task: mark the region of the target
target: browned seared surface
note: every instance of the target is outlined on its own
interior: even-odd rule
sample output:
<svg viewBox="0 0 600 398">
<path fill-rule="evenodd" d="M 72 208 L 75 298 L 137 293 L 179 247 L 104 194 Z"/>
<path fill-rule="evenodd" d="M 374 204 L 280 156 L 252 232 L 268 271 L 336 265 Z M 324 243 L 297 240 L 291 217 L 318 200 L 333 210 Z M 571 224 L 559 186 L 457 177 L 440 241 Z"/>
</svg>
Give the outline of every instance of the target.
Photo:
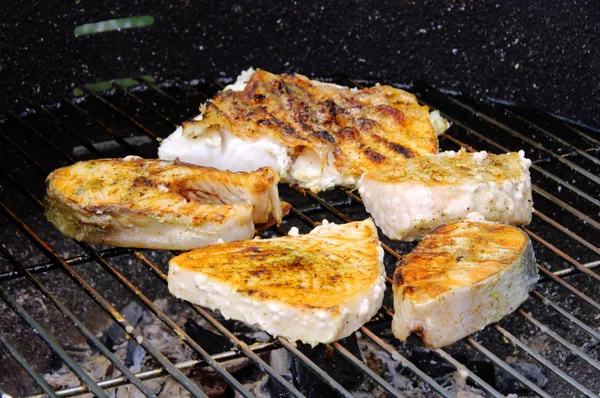
<svg viewBox="0 0 600 398">
<path fill-rule="evenodd" d="M 243 91 L 226 90 L 218 93 L 201 109 L 203 119 L 184 122 L 183 134 L 192 137 L 212 127 L 225 127 L 236 136 L 244 138 L 270 137 L 299 153 L 305 148 L 310 148 L 318 154 L 322 162 L 329 161 L 341 174 L 359 176 L 364 172 L 381 167 L 399 158 L 408 158 L 420 155 L 436 153 L 438 149 L 438 142 L 429 118 L 429 107 L 419 105 L 414 95 L 393 87 L 379 85 L 359 90 L 313 81 L 302 75 L 276 75 L 259 69 L 251 77 Z M 329 160 L 327 154 L 332 154 L 333 159 Z"/>
</svg>

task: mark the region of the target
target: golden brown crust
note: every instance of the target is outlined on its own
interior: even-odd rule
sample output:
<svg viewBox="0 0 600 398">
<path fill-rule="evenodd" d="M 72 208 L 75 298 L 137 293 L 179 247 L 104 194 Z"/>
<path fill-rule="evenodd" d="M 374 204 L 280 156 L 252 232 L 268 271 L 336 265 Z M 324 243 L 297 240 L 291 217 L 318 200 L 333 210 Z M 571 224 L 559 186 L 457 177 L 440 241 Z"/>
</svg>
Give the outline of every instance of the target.
<svg viewBox="0 0 600 398">
<path fill-rule="evenodd" d="M 366 174 L 366 178 L 384 182 L 397 183 L 407 181 L 418 181 L 422 183 L 434 185 L 455 184 L 458 180 L 467 178 L 500 183 L 509 180 L 515 180 L 521 178 L 523 174 L 523 168 L 519 154 L 514 152 L 500 155 L 488 154 L 486 160 L 479 162 L 474 159 L 473 155 L 461 149 L 455 156 L 420 156 L 400 162 L 394 166 Z"/>
<path fill-rule="evenodd" d="M 397 159 L 436 153 L 438 148 L 437 138 L 430 121 L 428 107 L 419 105 L 414 95 L 389 86 L 376 86 L 356 91 L 334 85 L 314 82 L 301 75 L 275 75 L 258 69 L 250 78 L 243 91 L 226 90 L 218 93 L 201 110 L 202 120 L 191 120 L 184 123 L 183 135 L 194 136 L 197 125 L 207 129 L 211 127 L 224 127 L 238 137 L 251 138 L 270 137 L 297 151 L 305 147 L 313 149 L 324 162 L 331 153 L 334 165 L 342 174 L 359 176 L 369 170 L 377 169 L 387 164 L 393 164 Z"/>
<path fill-rule="evenodd" d="M 365 290 L 374 284 L 380 274 L 379 243 L 376 229 L 371 220 L 336 226 L 335 234 L 330 233 L 283 237 L 265 240 L 236 241 L 209 246 L 185 253 L 172 259 L 170 263 L 184 269 L 202 273 L 211 280 L 226 283 L 238 292 L 263 300 L 274 299 L 293 306 L 327 309 L 336 312 L 340 303 Z"/>
<path fill-rule="evenodd" d="M 451 290 L 465 286 L 469 286 L 481 281 L 514 264 L 525 249 L 529 241 L 527 235 L 518 228 L 503 224 L 474 222 L 461 222 L 440 226 L 424 239 L 412 252 L 402 257 L 398 262 L 393 280 L 395 293 L 416 302 L 425 302 Z"/>
<path fill-rule="evenodd" d="M 240 185 L 252 193 L 264 193 L 280 180 L 278 174 L 270 168 L 265 168 L 249 173 L 235 173 L 177 162 L 169 162 L 138 158 L 136 159 L 104 159 L 81 162 L 53 171 L 47 178 L 47 196 L 59 196 L 69 205 L 77 206 L 80 210 L 91 214 L 132 213 L 146 214 L 151 215 L 154 210 L 162 215 L 171 213 L 173 217 L 190 216 L 197 222 L 220 222 L 225 212 L 235 212 L 238 206 L 248 206 L 238 201 L 227 202 L 227 195 L 217 195 L 209 189 L 203 190 L 194 182 L 206 180 L 218 181 L 224 187 Z M 220 211 L 212 211 L 217 205 Z M 235 199 L 235 195 L 230 196 Z"/>
</svg>

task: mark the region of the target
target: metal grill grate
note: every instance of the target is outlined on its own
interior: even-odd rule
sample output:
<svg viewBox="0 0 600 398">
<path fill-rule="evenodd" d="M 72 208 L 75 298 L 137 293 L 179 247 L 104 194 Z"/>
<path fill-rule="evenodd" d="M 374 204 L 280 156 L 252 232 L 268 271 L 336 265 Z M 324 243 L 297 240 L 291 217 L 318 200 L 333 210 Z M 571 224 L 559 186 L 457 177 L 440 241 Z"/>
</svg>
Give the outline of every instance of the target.
<svg viewBox="0 0 600 398">
<path fill-rule="evenodd" d="M 283 348 L 338 395 L 352 396 L 345 383 L 332 377 L 300 349 L 282 337 L 250 346 L 233 333 L 215 314 L 195 305 L 185 304 L 229 341 L 234 349 L 212 355 L 151 300 L 155 286 L 166 284 L 165 266 L 169 256 L 152 251 L 93 246 L 61 238 L 40 218 L 45 177 L 51 170 L 82 159 L 134 155 L 155 158 L 159 139 L 170 134 L 177 122 L 197 113 L 197 105 L 219 88 L 219 84 L 193 85 L 177 80 L 158 86 L 141 80 L 138 87 L 128 89 L 115 84 L 109 92 L 70 99 L 50 107 L 34 106 L 22 115 L 8 114 L 0 123 L 0 174 L 2 234 L 0 238 L 0 295 L 4 301 L 0 339 L 6 366 L 21 366 L 48 396 L 70 396 L 89 392 L 102 397 L 112 388 L 130 383 L 147 397 L 155 394 L 144 381 L 169 374 L 193 396 L 207 396 L 189 377 L 191 370 L 210 367 L 243 397 L 254 394 L 220 363 L 245 356 L 290 396 L 303 396 L 301 389 L 275 370 L 260 354 Z M 595 134 L 539 113 L 476 103 L 464 98 L 446 95 L 421 83 L 413 88 L 422 102 L 439 111 L 454 124 L 440 139 L 441 148 L 504 152 L 524 149 L 533 162 L 532 177 L 536 209 L 532 223 L 524 229 L 534 241 L 542 281 L 522 308 L 504 320 L 447 348 L 431 350 L 422 347 L 417 339 L 402 344 L 390 338 L 391 304 L 389 294 L 378 316 L 359 330 L 362 336 L 400 366 L 395 370 L 433 395 L 448 397 L 456 394 L 436 371 L 436 367 L 456 369 L 469 383 L 490 396 L 502 396 L 497 379 L 479 369 L 484 363 L 492 366 L 492 375 L 500 374 L 517 382 L 533 396 L 596 396 L 600 389 L 598 281 L 600 277 L 594 270 L 600 263 L 599 139 Z M 282 235 L 293 225 L 306 233 L 325 217 L 337 223 L 363 219 L 367 216 L 357 194 L 342 189 L 316 195 L 281 187 L 282 198 L 294 206 L 281 228 L 276 226 L 265 234 Z M 62 281 L 74 295 L 83 292 L 154 359 L 157 367 L 134 374 L 86 324 L 90 321 L 47 276 L 61 272 L 69 278 Z M 164 324 L 195 353 L 197 358 L 174 364 L 116 308 L 112 285 L 95 282 L 108 277 Z M 94 381 L 59 341 L 66 328 L 55 323 L 80 331 L 91 348 L 103 354 L 122 376 Z M 25 352 L 20 335 L 43 340 L 54 356 L 77 376 L 82 385 L 54 392 L 41 375 L 35 352 Z M 405 396 L 393 381 L 374 371 L 340 341 L 327 347 L 391 396 Z M 382 237 L 388 275 L 393 272 L 395 260 L 414 245 L 390 241 Z M 37 320 L 39 314 L 23 296 L 28 287 L 37 289 L 40 305 L 51 304 L 50 322 Z M 518 361 L 537 364 L 548 381 L 542 390 L 524 367 L 514 366 Z M 15 386 L 0 382 L 0 393 L 15 393 Z M 118 259 L 131 262 L 126 269 L 112 261 Z M 360 86 L 358 82 L 346 78 L 338 83 Z M 138 287 L 139 274 L 151 282 Z"/>
</svg>

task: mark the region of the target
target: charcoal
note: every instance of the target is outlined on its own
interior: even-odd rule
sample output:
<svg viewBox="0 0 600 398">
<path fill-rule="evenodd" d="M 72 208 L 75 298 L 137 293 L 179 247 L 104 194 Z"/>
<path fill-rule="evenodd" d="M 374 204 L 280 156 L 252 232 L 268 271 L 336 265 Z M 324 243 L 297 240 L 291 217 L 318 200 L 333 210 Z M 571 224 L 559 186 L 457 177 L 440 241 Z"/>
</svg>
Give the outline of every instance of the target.
<svg viewBox="0 0 600 398">
<path fill-rule="evenodd" d="M 523 385 L 509 374 L 497 368 L 496 371 L 496 389 L 502 393 L 507 394 L 513 393 L 519 395 L 530 393 L 529 389 Z M 548 379 L 537 365 L 530 363 L 517 362 L 508 364 L 514 369 L 542 389 L 548 382 Z"/>
<path fill-rule="evenodd" d="M 128 341 L 126 353 L 125 364 L 129 369 L 133 366 L 137 370 L 141 369 L 141 364 L 146 355 L 146 351 L 140 346 L 137 343 L 134 339 Z"/>
<path fill-rule="evenodd" d="M 273 369 L 285 379 L 291 383 L 293 383 L 292 369 L 293 365 L 293 356 L 284 347 L 276 350 L 271 351 L 269 357 L 269 363 Z M 256 386 L 257 392 L 261 395 L 269 396 L 273 398 L 287 397 L 289 394 L 286 389 L 273 379 L 269 377 L 263 380 Z"/>
<path fill-rule="evenodd" d="M 309 345 L 299 343 L 297 348 L 313 362 L 327 373 L 331 377 L 348 390 L 354 390 L 364 383 L 366 378 L 364 373 L 346 360 L 338 353 L 329 349 L 324 345 L 321 344 L 313 348 Z M 298 359 L 292 355 L 291 368 L 292 378 L 295 386 L 304 394 L 308 397 L 320 397 L 332 395 L 332 390 L 322 379 L 317 376 L 306 366 Z M 356 334 L 352 335 L 339 341 L 345 348 L 358 358 L 363 360 L 362 354 L 357 341 Z"/>
<path fill-rule="evenodd" d="M 224 337 L 206 329 L 200 325 L 191 318 L 187 318 L 185 325 L 185 332 L 205 350 L 208 354 L 213 355 L 222 352 L 232 350 L 232 344 Z"/>
<path fill-rule="evenodd" d="M 101 338 L 102 343 L 106 345 L 110 349 L 124 342 L 126 338 L 126 334 L 120 324 L 114 322 L 106 329 Z M 130 322 L 133 327 L 137 326 L 142 318 L 143 314 L 143 307 L 135 301 L 130 301 L 120 312 L 128 322 Z"/>
</svg>

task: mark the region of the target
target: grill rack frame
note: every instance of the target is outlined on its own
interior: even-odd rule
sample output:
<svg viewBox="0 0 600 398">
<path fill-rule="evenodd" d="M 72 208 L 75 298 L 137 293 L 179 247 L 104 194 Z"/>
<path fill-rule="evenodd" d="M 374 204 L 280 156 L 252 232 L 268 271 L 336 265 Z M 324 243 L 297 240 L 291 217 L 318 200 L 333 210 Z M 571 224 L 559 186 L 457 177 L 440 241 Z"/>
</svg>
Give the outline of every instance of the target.
<svg viewBox="0 0 600 398">
<path fill-rule="evenodd" d="M 109 249 L 98 252 L 86 244 L 79 244 L 84 250 L 86 254 L 65 260 L 44 243 L 28 226 L 1 201 L 0 211 L 47 253 L 50 262 L 27 267 L 15 258 L 17 270 L 0 275 L 0 281 L 22 277 L 33 280 L 33 274 L 57 268 L 61 268 L 85 287 L 85 280 L 80 280 L 71 265 L 78 265 L 92 261 L 100 264 L 136 296 L 148 310 L 157 315 L 161 312 L 150 302 L 131 284 L 115 270 L 106 262 L 107 258 L 122 255 L 133 255 L 140 265 L 144 266 L 164 282 L 166 277 L 162 271 L 139 251 L 134 249 Z M 219 368 L 215 361 L 245 355 L 258 360 L 255 363 L 291 391 L 293 395 L 302 396 L 297 390 L 278 379 L 276 372 L 254 353 L 283 347 L 297 357 L 320 378 L 341 395 L 350 396 L 349 392 L 306 357 L 285 339 L 279 338 L 253 350 L 246 346 L 229 333 L 233 343 L 242 353 L 233 351 L 206 357 L 196 347 L 195 351 L 202 356 L 202 360 L 187 361 L 183 364 L 163 363 L 163 370 L 157 369 L 130 376 L 128 380 L 136 382 L 168 373 L 182 381 L 185 387 L 190 389 L 193 396 L 203 396 L 187 383 L 185 375 L 177 368 L 186 369 L 211 364 L 213 368 Z M 578 298 L 600 310 L 600 305 L 594 300 L 565 281 L 562 277 L 579 272 L 584 273 L 593 278 L 600 279 L 591 269 L 599 264 L 582 264 L 531 231 L 525 228 L 529 236 L 551 250 L 573 266 L 553 272 L 538 264 L 545 277 L 567 288 Z M 443 396 L 452 396 L 449 392 L 390 345 L 382 340 L 364 325 L 360 330 L 390 355 L 392 359 L 408 368 L 419 378 L 430 385 L 432 390 Z M 550 396 L 471 337 L 463 340 L 533 392 L 543 396 Z M 87 95 L 98 100 L 113 111 L 125 118 L 143 134 L 152 140 L 156 140 L 160 136 L 154 133 L 141 122 L 110 101 L 110 97 L 87 91 Z M 492 396 L 503 396 L 443 349 L 433 350 L 437 355 L 460 371 L 466 372 L 468 378 Z M 361 360 L 348 352 L 341 344 L 336 342 L 331 346 L 351 363 L 364 372 L 377 384 L 396 397 L 402 395 L 384 380 L 366 372 L 366 367 Z M 134 154 L 139 153 L 136 149 L 107 126 L 73 101 L 64 101 L 101 128 L 120 145 Z M 532 295 L 548 305 L 586 332 L 595 339 L 600 341 L 600 334 L 552 301 L 535 290 Z M 539 187 L 534 186 L 535 191 L 580 219 L 592 225 L 596 230 L 600 229 L 600 224 L 582 212 Z M 38 106 L 42 111 L 52 116 L 65 132 L 70 135 L 96 156 L 102 156 L 101 152 L 90 142 L 76 132 L 44 106 Z M 594 245 L 547 216 L 535 210 L 535 215 L 594 252 L 600 255 L 600 250 Z M 75 161 L 72 157 L 16 114 L 10 114 L 26 128 L 47 142 L 50 149 L 69 162 Z M 125 377 L 121 381 L 109 380 L 94 385 L 77 387 L 58 392 L 62 397 L 87 392 L 102 385 L 109 388 L 126 383 Z M 173 126 L 175 125 L 170 119 L 155 108 L 147 104 L 130 89 L 114 84 L 114 88 L 120 91 Z M 320 196 L 308 193 L 318 208 L 323 209 L 344 222 L 351 221 L 347 216 Z M 25 160 L 37 168 L 42 176 L 51 171 L 46 169 L 33 158 L 16 142 L 2 132 L 0 137 L 21 153 Z M 595 394 L 553 365 L 542 357 L 543 365 L 551 364 L 546 367 L 572 385 L 580 392 L 589 396 L 596 396 Z M 509 151 L 494 141 L 489 139 L 446 113 L 441 113 L 456 125 L 502 151 Z M 38 206 L 43 205 L 40 199 L 20 184 L 18 180 L 5 170 L 0 170 L 0 174 L 7 178 L 15 187 Z M 316 226 L 315 222 L 308 216 L 310 209 L 300 209 L 292 208 L 292 214 L 309 226 Z M 156 85 L 140 80 L 141 84 L 179 106 L 179 102 Z M 196 311 L 226 335 L 228 331 L 213 317 L 201 307 L 195 306 Z M 594 198 L 563 180 L 559 179 L 563 186 L 595 205 Z M 129 326 L 119 312 L 107 305 L 105 309 L 125 330 Z M 502 336 L 517 344 L 522 343 L 514 336 L 500 326 L 496 324 L 492 326 Z M 442 138 L 471 150 L 475 148 L 446 133 Z M 244 387 L 235 384 L 235 377 L 227 380 L 233 388 L 245 396 L 252 396 Z M 189 84 L 176 80 L 177 84 L 206 98 L 209 97 Z M 165 318 L 158 316 L 176 334 L 182 330 Z M 31 374 L 36 374 L 34 370 L 21 355 L 20 364 Z M 573 163 L 567 158 L 554 153 L 549 154 L 568 166 Z M 3 336 L 0 342 L 12 352 L 20 354 Z M 344 191 L 350 200 L 360 204 L 360 198 L 350 191 Z M 397 258 L 400 254 L 390 247 L 384 244 L 387 254 Z M 583 149 L 575 148 L 578 154 L 598 151 L 597 147 Z M 102 295 L 92 289 L 86 292 L 96 299 L 101 299 Z M 10 261 L 10 252 L 2 245 L 1 254 Z M 62 303 L 50 294 L 49 301 L 59 307 Z M 460 106 L 469 107 L 453 97 L 447 99 Z M 67 352 L 58 354 L 65 361 L 70 361 Z M 580 135 L 585 133 L 566 124 L 564 125 Z M 386 316 L 393 315 L 389 309 L 383 308 L 381 312 Z M 22 309 L 17 307 L 17 314 L 29 315 Z M 536 354 L 525 344 L 523 349 L 531 354 Z M 534 318 L 531 318 L 546 330 L 552 331 Z M 522 311 L 520 315 L 526 319 L 532 316 Z M 534 164 L 545 176 L 547 171 Z M 347 79 L 350 84 L 361 85 L 356 81 Z M 279 234 L 286 234 L 281 228 L 275 228 Z M 75 365 L 76 373 L 84 372 Z M 427 87 L 426 92 L 430 93 L 433 89 Z M 44 333 L 43 328 L 39 327 L 38 332 Z M 48 341 L 54 340 L 46 333 Z M 472 107 L 471 112 L 480 113 Z M 117 367 L 119 361 L 115 359 L 114 363 Z M 541 132 L 546 131 L 536 125 Z M 589 135 L 590 141 L 595 139 Z M 73 323 L 79 323 L 74 318 Z M 430 105 L 433 110 L 437 107 Z"/>
</svg>

